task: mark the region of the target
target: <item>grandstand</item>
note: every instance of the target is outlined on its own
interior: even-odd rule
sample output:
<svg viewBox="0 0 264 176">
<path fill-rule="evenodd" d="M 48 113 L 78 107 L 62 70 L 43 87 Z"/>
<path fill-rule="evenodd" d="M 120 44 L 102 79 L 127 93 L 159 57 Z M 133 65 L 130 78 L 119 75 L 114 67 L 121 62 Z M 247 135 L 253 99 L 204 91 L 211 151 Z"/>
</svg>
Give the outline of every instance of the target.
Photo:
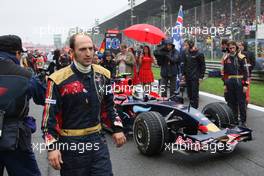
<svg viewBox="0 0 264 176">
<path fill-rule="evenodd" d="M 213 22 L 216 26 L 221 24 L 225 26 L 230 25 L 230 21 L 231 3 L 232 1 L 233 21 L 233 25 L 237 26 L 238 25 L 253 24 L 256 20 L 255 16 L 256 2 L 255 0 L 194 0 L 190 1 L 178 0 L 179 1 L 171 0 L 165 0 L 167 9 L 166 14 L 166 26 L 172 26 L 176 20 L 178 10 L 180 5 L 184 5 L 183 6 L 185 13 L 184 24 L 195 26 L 195 7 L 197 12 L 196 24 L 205 25 L 212 25 L 207 23 L 211 21 L 210 17 L 211 11 L 211 1 L 213 4 Z M 147 22 L 161 28 L 163 19 L 163 10 L 161 9 L 163 5 L 163 0 L 147 0 L 142 2 L 143 3 L 138 4 L 134 9 L 135 23 L 142 23 Z M 120 10 L 121 13 L 115 12 L 116 15 L 109 18 L 100 23 L 101 30 L 105 31 L 110 28 L 113 29 L 123 29 L 131 25 L 130 11 L 129 6 L 121 8 L 125 10 Z M 261 6 L 264 7 L 264 1 L 262 1 Z"/>
<path fill-rule="evenodd" d="M 162 0 L 137 0 L 141 3 L 137 3 L 134 9 L 135 18 L 133 19 L 134 23 L 146 23 L 151 24 L 160 28 L 166 32 L 170 30 L 166 30 L 175 25 L 177 15 L 180 5 L 183 5 L 184 15 L 184 19 L 183 23 L 185 27 L 221 27 L 225 28 L 229 27 L 232 29 L 230 34 L 224 33 L 225 34 L 216 33 L 216 35 L 191 33 L 186 34 L 185 37 L 193 37 L 197 41 L 197 45 L 201 48 L 207 57 L 216 59 L 220 57 L 221 53 L 219 45 L 222 38 L 232 38 L 236 40 L 247 40 L 251 45 L 252 50 L 254 50 L 255 38 L 255 24 L 264 23 L 264 0 L 258 0 L 260 3 L 260 16 L 256 19 L 256 0 L 195 0 L 190 1 L 182 0 L 165 0 L 166 8 L 165 19 L 164 16 L 164 12 L 162 8 L 164 1 Z M 131 19 L 129 5 L 113 16 L 101 22 L 99 26 L 101 33 L 105 33 L 109 29 L 116 29 L 121 30 L 131 25 Z M 259 56 L 264 55 L 263 53 L 264 39 L 259 41 Z"/>
</svg>

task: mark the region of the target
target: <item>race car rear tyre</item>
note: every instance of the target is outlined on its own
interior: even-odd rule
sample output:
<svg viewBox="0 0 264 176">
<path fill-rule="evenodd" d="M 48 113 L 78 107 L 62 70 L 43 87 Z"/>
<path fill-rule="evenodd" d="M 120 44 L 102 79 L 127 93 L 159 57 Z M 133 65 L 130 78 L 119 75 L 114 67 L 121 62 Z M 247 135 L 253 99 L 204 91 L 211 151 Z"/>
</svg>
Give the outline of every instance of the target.
<svg viewBox="0 0 264 176">
<path fill-rule="evenodd" d="M 168 136 L 167 125 L 164 118 L 160 113 L 152 111 L 148 112 L 140 113 L 136 118 L 134 122 L 133 130 L 134 136 L 134 140 L 140 152 L 145 155 L 150 156 L 155 155 L 161 153 L 164 149 L 165 143 L 167 140 Z"/>
<path fill-rule="evenodd" d="M 234 124 L 235 123 L 234 116 L 232 111 L 225 103 L 221 102 L 215 102 L 207 105 L 203 108 L 202 113 L 206 115 L 205 116 L 217 126 L 220 128 L 225 128 L 229 126 Z"/>
</svg>

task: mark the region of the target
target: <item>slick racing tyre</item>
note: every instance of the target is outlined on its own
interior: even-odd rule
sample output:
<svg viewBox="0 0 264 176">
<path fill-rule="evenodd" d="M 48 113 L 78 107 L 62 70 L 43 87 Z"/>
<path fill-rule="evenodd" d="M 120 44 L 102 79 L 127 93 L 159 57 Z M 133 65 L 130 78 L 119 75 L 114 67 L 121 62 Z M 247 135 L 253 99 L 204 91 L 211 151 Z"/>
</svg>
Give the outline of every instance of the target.
<svg viewBox="0 0 264 176">
<path fill-rule="evenodd" d="M 168 135 L 167 129 L 167 125 L 164 118 L 160 113 L 152 111 L 148 112 L 140 113 L 136 118 L 134 122 L 133 130 L 134 136 L 134 140 L 140 152 L 145 155 L 150 156 L 155 155 L 160 153 L 164 150 L 165 142 L 167 141 Z"/>
<path fill-rule="evenodd" d="M 232 111 L 225 103 L 221 102 L 215 102 L 207 105 L 203 108 L 202 113 L 212 122 L 217 126 L 220 128 L 225 128 L 229 126 L 234 124 L 235 123 L 234 116 Z"/>
</svg>

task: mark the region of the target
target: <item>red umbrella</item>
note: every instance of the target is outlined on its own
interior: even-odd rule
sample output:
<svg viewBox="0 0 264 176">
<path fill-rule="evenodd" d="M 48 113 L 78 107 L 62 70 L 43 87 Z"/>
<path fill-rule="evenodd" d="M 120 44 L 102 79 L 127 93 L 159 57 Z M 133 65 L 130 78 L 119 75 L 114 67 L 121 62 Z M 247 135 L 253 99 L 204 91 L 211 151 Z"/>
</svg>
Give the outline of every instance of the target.
<svg viewBox="0 0 264 176">
<path fill-rule="evenodd" d="M 132 39 L 136 40 L 140 42 L 144 42 L 152 44 L 158 44 L 162 41 L 161 40 L 166 38 L 165 34 L 158 28 L 154 26 L 147 24 L 137 24 L 129 27 L 124 30 L 123 31 L 126 36 Z"/>
</svg>

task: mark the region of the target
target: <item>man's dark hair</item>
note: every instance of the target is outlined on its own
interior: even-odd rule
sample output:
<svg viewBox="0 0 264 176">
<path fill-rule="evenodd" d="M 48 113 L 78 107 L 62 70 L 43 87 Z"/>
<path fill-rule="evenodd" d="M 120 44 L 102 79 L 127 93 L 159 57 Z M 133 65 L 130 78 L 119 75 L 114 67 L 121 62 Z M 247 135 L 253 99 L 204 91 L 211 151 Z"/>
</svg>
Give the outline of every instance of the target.
<svg viewBox="0 0 264 176">
<path fill-rule="evenodd" d="M 56 59 L 54 58 L 59 58 L 60 56 L 60 50 L 58 49 L 57 48 L 54 52 L 54 57 L 52 58 Z"/>
<path fill-rule="evenodd" d="M 69 42 L 70 48 L 74 50 L 75 46 L 75 41 L 76 37 L 78 34 L 79 33 L 72 35 L 69 40 Z"/>
<path fill-rule="evenodd" d="M 73 35 L 72 35 L 69 40 L 69 42 L 70 48 L 74 50 L 75 46 L 75 41 L 77 36 L 80 35 L 85 35 L 89 37 L 91 37 L 87 34 L 83 33 L 77 33 Z"/>
<path fill-rule="evenodd" d="M 223 45 L 227 45 L 228 43 L 228 39 L 222 39 L 221 44 Z"/>
<path fill-rule="evenodd" d="M 236 42 L 234 41 L 230 41 L 227 43 L 228 47 L 231 45 L 232 45 L 236 46 L 236 50 L 238 50 L 238 47 Z"/>
<path fill-rule="evenodd" d="M 193 40 L 189 39 L 186 39 L 184 42 L 188 44 L 190 49 L 192 49 L 193 48 L 195 44 Z"/>
</svg>

